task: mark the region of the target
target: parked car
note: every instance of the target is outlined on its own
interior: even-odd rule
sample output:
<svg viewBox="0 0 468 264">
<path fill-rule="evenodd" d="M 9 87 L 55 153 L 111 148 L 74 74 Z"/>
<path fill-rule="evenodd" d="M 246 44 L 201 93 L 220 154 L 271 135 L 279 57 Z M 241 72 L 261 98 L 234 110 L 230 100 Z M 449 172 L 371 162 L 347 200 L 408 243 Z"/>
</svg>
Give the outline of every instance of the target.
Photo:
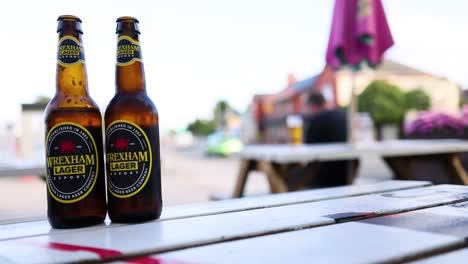
<svg viewBox="0 0 468 264">
<path fill-rule="evenodd" d="M 229 135 L 223 132 L 215 132 L 207 137 L 205 153 L 208 155 L 228 156 L 234 153 L 241 151 L 243 147 L 241 140 L 237 137 Z"/>
</svg>

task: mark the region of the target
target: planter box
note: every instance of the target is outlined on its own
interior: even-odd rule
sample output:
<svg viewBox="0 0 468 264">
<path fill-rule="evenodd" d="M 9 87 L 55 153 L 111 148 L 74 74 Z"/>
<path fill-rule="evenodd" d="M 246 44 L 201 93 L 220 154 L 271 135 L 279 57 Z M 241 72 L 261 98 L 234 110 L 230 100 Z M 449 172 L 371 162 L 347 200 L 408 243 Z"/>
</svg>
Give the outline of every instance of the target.
<svg viewBox="0 0 468 264">
<path fill-rule="evenodd" d="M 410 139 L 463 139 L 468 140 L 468 127 L 465 127 L 464 131 L 465 132 L 461 134 L 454 131 L 445 129 L 435 130 L 425 134 L 419 133 L 414 133 L 410 135 L 407 135 L 403 138 Z M 425 165 L 423 161 L 419 164 L 413 164 L 413 169 L 417 172 L 419 170 L 424 177 L 428 175 L 433 175 L 437 176 L 439 174 L 445 173 L 443 168 L 432 167 L 434 166 L 429 160 Z M 460 160 L 464 169 L 468 171 L 468 153 L 467 152 L 463 153 L 460 153 Z M 436 177 L 432 180 L 434 184 L 440 184 L 451 183 L 449 182 L 439 181 L 438 177 Z"/>
<path fill-rule="evenodd" d="M 413 133 L 409 135 L 405 135 L 404 138 L 411 139 L 448 139 L 452 138 L 459 139 L 468 139 L 468 127 L 465 127 L 464 132 L 462 133 L 458 133 L 452 130 L 443 129 L 435 130 L 431 131 L 427 133 Z"/>
</svg>

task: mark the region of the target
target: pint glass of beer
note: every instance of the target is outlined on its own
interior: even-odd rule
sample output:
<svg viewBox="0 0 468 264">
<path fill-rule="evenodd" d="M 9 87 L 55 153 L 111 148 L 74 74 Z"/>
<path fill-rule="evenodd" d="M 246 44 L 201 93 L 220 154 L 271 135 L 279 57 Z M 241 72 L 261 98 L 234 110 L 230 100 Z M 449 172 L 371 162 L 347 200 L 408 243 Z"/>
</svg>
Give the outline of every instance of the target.
<svg viewBox="0 0 468 264">
<path fill-rule="evenodd" d="M 303 121 L 301 116 L 299 115 L 291 115 L 286 118 L 286 123 L 288 130 L 290 143 L 294 145 L 297 145 L 302 144 L 303 138 Z"/>
</svg>

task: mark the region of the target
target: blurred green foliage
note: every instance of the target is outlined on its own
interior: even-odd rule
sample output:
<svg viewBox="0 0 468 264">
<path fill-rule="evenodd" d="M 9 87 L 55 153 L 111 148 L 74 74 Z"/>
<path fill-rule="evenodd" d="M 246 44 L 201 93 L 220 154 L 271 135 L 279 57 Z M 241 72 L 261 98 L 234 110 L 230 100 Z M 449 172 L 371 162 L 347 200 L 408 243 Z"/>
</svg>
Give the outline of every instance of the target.
<svg viewBox="0 0 468 264">
<path fill-rule="evenodd" d="M 213 118 L 210 120 L 197 119 L 189 124 L 187 128 L 191 132 L 196 135 L 203 136 L 207 136 L 216 131 L 217 130 L 221 130 L 225 127 L 226 123 L 226 115 L 230 113 L 238 113 L 228 102 L 224 100 L 219 100 L 215 105 L 213 111 Z"/>
<path fill-rule="evenodd" d="M 361 112 L 368 112 L 377 126 L 385 124 L 398 124 L 402 122 L 405 114 L 408 110 L 426 110 L 430 108 L 431 104 L 430 97 L 422 90 L 418 88 L 405 93 L 397 86 L 382 80 L 377 80 L 370 83 L 358 97 L 358 110 Z"/>
<path fill-rule="evenodd" d="M 382 80 L 377 80 L 370 83 L 358 97 L 358 110 L 361 112 L 368 112 L 376 125 L 379 125 L 393 123 L 401 123 L 403 119 L 406 108 L 405 105 L 405 96 L 399 87 Z"/>
<path fill-rule="evenodd" d="M 431 101 L 429 95 L 422 90 L 418 88 L 419 89 L 412 90 L 406 93 L 405 96 L 405 106 L 406 110 L 415 110 L 419 111 L 424 110 L 428 110 L 431 106 Z"/>
<path fill-rule="evenodd" d="M 34 102 L 34 103 L 39 104 L 48 104 L 48 103 L 51 99 L 50 97 L 42 95 L 39 95 Z"/>
<path fill-rule="evenodd" d="M 196 119 L 196 120 L 189 124 L 187 128 L 187 129 L 195 135 L 203 136 L 207 136 L 215 131 L 215 125 L 213 120 L 208 120 Z"/>
<path fill-rule="evenodd" d="M 226 116 L 230 113 L 238 114 L 238 113 L 228 102 L 224 100 L 219 100 L 216 104 L 213 110 L 213 120 L 215 125 L 217 129 L 222 129 L 225 127 L 226 123 Z"/>
</svg>

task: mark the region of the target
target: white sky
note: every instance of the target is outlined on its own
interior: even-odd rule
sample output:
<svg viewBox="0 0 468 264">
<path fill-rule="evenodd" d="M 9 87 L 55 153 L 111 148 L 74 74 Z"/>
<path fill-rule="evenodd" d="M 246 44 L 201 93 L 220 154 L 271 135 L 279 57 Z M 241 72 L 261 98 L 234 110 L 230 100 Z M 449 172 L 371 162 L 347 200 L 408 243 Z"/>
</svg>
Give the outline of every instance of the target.
<svg viewBox="0 0 468 264">
<path fill-rule="evenodd" d="M 115 34 L 115 18 L 124 15 L 136 16 L 140 21 L 142 51 L 146 69 L 147 89 L 158 108 L 163 128 L 175 128 L 184 126 L 196 117 L 210 118 L 212 108 L 218 99 L 226 99 L 242 112 L 254 93 L 275 92 L 285 87 L 287 73 L 292 72 L 299 78 L 305 78 L 319 72 L 324 66 L 324 58 L 333 6 L 333 0 L 245 0 L 101 1 L 68 1 L 35 1 L 15 0 L 3 5 L 0 10 L 1 34 L 0 49 L 3 62 L 0 66 L 1 89 L 6 92 L 0 99 L 2 109 L 15 109 L 0 112 L 0 124 L 6 121 L 18 122 L 21 103 L 30 103 L 39 95 L 53 96 L 55 90 L 56 26 L 56 18 L 63 14 L 78 15 L 83 21 L 83 40 L 86 55 L 90 92 L 103 111 L 114 92 Z M 396 44 L 388 53 L 388 57 L 429 72 L 450 78 L 468 88 L 468 15 L 468 0 L 383 0 Z"/>
</svg>

